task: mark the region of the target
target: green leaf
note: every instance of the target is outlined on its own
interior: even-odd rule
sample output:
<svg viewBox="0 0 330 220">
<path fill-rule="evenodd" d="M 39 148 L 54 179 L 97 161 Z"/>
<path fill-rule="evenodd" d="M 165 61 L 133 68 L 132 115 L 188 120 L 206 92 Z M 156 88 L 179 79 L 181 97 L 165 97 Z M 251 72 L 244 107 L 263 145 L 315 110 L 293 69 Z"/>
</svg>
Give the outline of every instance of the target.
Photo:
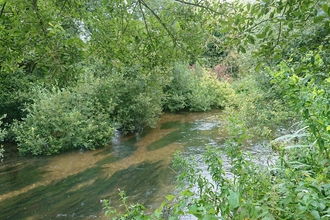
<svg viewBox="0 0 330 220">
<path fill-rule="evenodd" d="M 169 202 L 170 201 L 174 199 L 175 197 L 176 196 L 169 194 L 171 195 L 167 195 L 166 198 Z"/>
<path fill-rule="evenodd" d="M 320 215 L 318 211 L 317 210 L 313 210 L 312 209 L 311 214 L 314 218 L 315 219 L 320 219 Z"/>
<path fill-rule="evenodd" d="M 262 34 L 257 34 L 256 37 L 259 38 L 264 38 L 265 37 L 265 33 L 260 33 Z"/>
<path fill-rule="evenodd" d="M 326 131 L 329 132 L 330 130 L 330 126 L 329 124 L 326 128 Z"/>
<path fill-rule="evenodd" d="M 255 40 L 253 36 L 249 35 L 248 38 L 251 44 L 255 44 Z"/>
<path fill-rule="evenodd" d="M 185 196 L 190 197 L 194 195 L 194 193 L 189 190 L 184 190 L 186 191 L 181 192 L 182 196 Z"/>
<path fill-rule="evenodd" d="M 291 21 L 288 25 L 290 29 L 293 29 L 293 23 Z"/>
<path fill-rule="evenodd" d="M 229 190 L 229 194 L 230 193 L 228 197 L 230 208 L 230 209 L 234 209 L 238 207 L 239 205 L 239 192 L 235 192 L 231 190 Z"/>
<path fill-rule="evenodd" d="M 328 14 L 328 10 L 329 8 L 328 4 L 324 4 L 322 7 L 322 10 L 326 13 Z"/>
<path fill-rule="evenodd" d="M 255 68 L 255 71 L 258 72 L 259 72 L 261 67 L 261 63 L 259 62 Z"/>
<path fill-rule="evenodd" d="M 240 46 L 239 49 L 242 53 L 246 53 L 246 49 L 244 47 Z"/>
</svg>

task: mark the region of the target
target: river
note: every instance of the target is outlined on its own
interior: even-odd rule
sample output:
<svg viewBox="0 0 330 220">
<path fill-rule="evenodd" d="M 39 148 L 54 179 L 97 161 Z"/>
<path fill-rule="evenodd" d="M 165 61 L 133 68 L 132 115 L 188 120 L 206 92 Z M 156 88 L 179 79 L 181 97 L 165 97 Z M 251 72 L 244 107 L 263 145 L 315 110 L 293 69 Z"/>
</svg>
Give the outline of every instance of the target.
<svg viewBox="0 0 330 220">
<path fill-rule="evenodd" d="M 74 151 L 52 156 L 24 157 L 18 157 L 15 147 L 9 144 L 5 145 L 6 153 L 4 162 L 0 164 L 0 219 L 97 219 L 105 219 L 99 199 L 109 199 L 114 206 L 118 206 L 118 188 L 126 191 L 128 197 L 128 203 L 141 203 L 149 210 L 155 209 L 164 201 L 167 194 L 172 193 L 175 187 L 175 174 L 170 166 L 175 151 L 183 151 L 185 155 L 200 155 L 207 145 L 219 146 L 223 144 L 224 136 L 218 131 L 221 126 L 221 111 L 213 111 L 204 113 L 163 114 L 156 127 L 145 129 L 140 133 L 122 137 L 118 132 L 109 146 L 92 151 Z M 252 152 L 264 151 L 262 147 L 254 145 Z"/>
</svg>

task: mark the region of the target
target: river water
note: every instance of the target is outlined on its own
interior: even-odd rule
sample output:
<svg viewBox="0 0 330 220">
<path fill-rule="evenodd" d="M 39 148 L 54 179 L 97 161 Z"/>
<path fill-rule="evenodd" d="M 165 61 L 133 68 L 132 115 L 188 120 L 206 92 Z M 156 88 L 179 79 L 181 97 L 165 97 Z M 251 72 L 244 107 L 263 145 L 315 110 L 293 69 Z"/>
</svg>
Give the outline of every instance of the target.
<svg viewBox="0 0 330 220">
<path fill-rule="evenodd" d="M 147 129 L 140 133 L 122 137 L 118 132 L 109 146 L 92 151 L 75 151 L 53 156 L 23 157 L 18 157 L 14 146 L 9 144 L 5 145 L 6 153 L 4 162 L 0 164 L 0 219 L 105 219 L 99 199 L 110 199 L 114 207 L 118 205 L 118 188 L 126 191 L 128 197 L 128 203 L 142 203 L 149 211 L 157 208 L 165 199 L 166 194 L 173 193 L 175 186 L 175 172 L 169 167 L 175 151 L 183 151 L 185 155 L 200 155 L 207 145 L 216 146 L 222 146 L 224 137 L 219 131 L 221 127 L 221 111 L 214 111 L 205 113 L 194 113 L 164 114 L 155 128 Z M 252 152 L 264 151 L 262 147 L 256 145 L 252 148 Z"/>
</svg>

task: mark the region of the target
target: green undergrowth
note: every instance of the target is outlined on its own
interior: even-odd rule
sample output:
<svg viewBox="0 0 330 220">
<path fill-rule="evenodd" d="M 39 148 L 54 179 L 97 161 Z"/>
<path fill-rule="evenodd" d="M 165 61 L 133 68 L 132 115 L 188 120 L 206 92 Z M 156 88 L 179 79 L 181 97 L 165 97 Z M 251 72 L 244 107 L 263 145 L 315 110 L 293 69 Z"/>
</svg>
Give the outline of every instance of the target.
<svg viewBox="0 0 330 220">
<path fill-rule="evenodd" d="M 247 129 L 246 133 L 249 138 L 260 139 L 275 139 L 278 134 L 277 130 L 281 127 L 288 129 L 294 124 L 296 123 L 299 117 L 292 104 L 282 97 L 277 94 L 283 89 L 278 86 L 270 83 L 271 77 L 264 72 L 255 72 L 243 75 L 238 80 L 234 81 L 231 85 L 235 92 L 235 96 L 232 96 L 232 105 L 227 107 L 224 111 L 224 115 L 222 119 L 225 125 L 225 129 L 231 134 L 233 127 L 239 127 Z"/>
<path fill-rule="evenodd" d="M 215 108 L 222 108 L 231 104 L 235 93 L 228 82 L 219 81 L 213 73 L 205 69 L 192 70 L 185 64 L 175 63 L 171 73 L 166 77 L 156 69 L 152 72 L 148 72 L 141 66 L 121 67 L 109 69 L 100 62 L 93 67 L 87 68 L 75 86 L 60 88 L 54 84 L 51 88 L 40 83 L 33 86 L 28 95 L 30 100 L 25 104 L 23 111 L 25 116 L 10 125 L 10 134 L 17 143 L 20 155 L 54 154 L 73 149 L 92 149 L 109 144 L 112 138 L 115 128 L 124 133 L 137 132 L 145 126 L 154 127 L 163 110 L 178 111 L 182 110 L 197 111 L 206 111 Z"/>
<path fill-rule="evenodd" d="M 166 196 L 167 200 L 153 214 L 145 214 L 145 209 L 141 204 L 129 205 L 125 203 L 127 196 L 122 191 L 118 194 L 127 210 L 123 213 L 118 213 L 108 200 L 102 200 L 106 215 L 113 219 L 179 219 L 190 214 L 200 219 L 264 219 L 328 219 L 330 215 L 330 189 L 328 160 L 318 153 L 314 144 L 309 143 L 305 127 L 295 133 L 278 138 L 271 143 L 275 153 L 270 155 L 266 164 L 259 163 L 257 158 L 242 150 L 243 143 L 246 137 L 245 131 L 236 130 L 235 138 L 229 139 L 224 148 L 208 147 L 203 155 L 203 160 L 207 166 L 209 175 L 205 176 L 205 170 L 201 169 L 198 164 L 201 160 L 196 161 L 194 157 L 185 158 L 181 153 L 175 154 L 174 165 L 178 172 L 179 194 Z"/>
<path fill-rule="evenodd" d="M 216 108 L 223 108 L 231 104 L 235 92 L 233 90 L 228 82 L 219 80 L 218 79 L 214 72 L 208 69 L 199 67 L 199 66 L 192 68 L 188 68 L 188 64 L 176 64 L 173 69 L 169 84 L 165 86 L 165 90 L 164 109 L 173 112 L 182 110 L 197 111 L 207 111 Z"/>
</svg>

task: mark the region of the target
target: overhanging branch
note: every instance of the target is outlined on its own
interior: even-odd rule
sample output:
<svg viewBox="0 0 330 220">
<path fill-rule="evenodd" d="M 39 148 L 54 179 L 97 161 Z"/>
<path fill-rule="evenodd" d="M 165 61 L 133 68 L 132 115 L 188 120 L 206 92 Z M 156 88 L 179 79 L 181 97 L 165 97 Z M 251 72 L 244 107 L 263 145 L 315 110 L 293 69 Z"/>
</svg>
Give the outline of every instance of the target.
<svg viewBox="0 0 330 220">
<path fill-rule="evenodd" d="M 160 17 L 155 13 L 155 11 L 150 8 L 144 1 L 145 0 L 139 0 L 140 4 L 141 4 L 149 10 L 155 17 L 162 26 L 172 39 L 174 43 L 175 44 L 177 45 L 176 39 L 175 37 L 164 23 Z"/>
<path fill-rule="evenodd" d="M 192 6 L 201 8 L 207 10 L 216 14 L 221 14 L 221 13 L 209 7 L 196 3 L 188 2 L 181 0 L 174 0 L 174 1 L 184 4 Z"/>
<path fill-rule="evenodd" d="M 145 27 L 149 38 L 151 42 L 152 47 L 154 48 L 154 44 L 151 36 L 147 22 L 145 16 L 144 12 L 141 5 L 141 3 L 139 0 L 139 4 L 140 10 L 142 14 Z"/>
</svg>

